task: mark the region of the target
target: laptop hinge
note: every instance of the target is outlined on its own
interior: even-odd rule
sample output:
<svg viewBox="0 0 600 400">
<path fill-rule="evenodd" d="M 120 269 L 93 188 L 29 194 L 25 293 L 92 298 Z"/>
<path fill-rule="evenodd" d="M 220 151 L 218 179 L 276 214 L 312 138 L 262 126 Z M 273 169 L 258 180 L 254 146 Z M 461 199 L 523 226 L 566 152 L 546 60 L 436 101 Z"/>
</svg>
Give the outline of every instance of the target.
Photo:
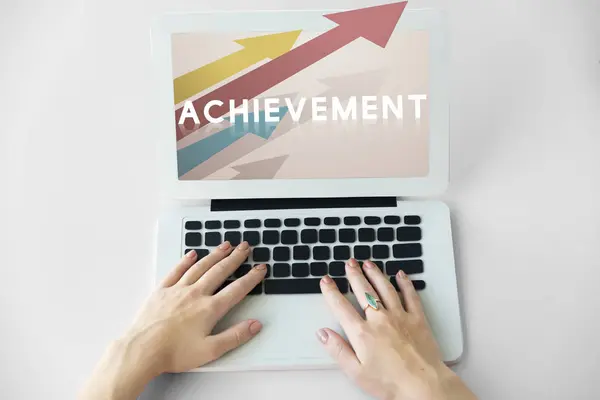
<svg viewBox="0 0 600 400">
<path fill-rule="evenodd" d="M 216 199 L 211 201 L 211 211 L 235 211 L 258 210 L 297 209 L 344 208 L 360 208 L 383 207 L 397 207 L 397 197 L 349 197 L 347 198 L 290 198 L 256 199 Z"/>
</svg>

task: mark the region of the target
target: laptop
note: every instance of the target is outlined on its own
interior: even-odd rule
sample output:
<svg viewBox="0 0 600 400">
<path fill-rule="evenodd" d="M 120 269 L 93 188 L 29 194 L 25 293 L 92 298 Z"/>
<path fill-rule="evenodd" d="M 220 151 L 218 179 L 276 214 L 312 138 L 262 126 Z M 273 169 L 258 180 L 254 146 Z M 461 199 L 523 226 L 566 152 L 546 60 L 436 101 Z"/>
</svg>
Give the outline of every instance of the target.
<svg viewBox="0 0 600 400">
<path fill-rule="evenodd" d="M 411 9 L 404 1 L 365 8 L 344 10 L 215 12 L 169 15 L 160 19 L 152 30 L 152 50 L 156 71 L 157 105 L 153 113 L 157 128 L 161 190 L 169 200 L 157 223 L 156 280 L 162 279 L 186 252 L 194 249 L 201 258 L 226 239 L 235 245 L 246 239 L 253 248 L 251 256 L 224 285 L 236 280 L 257 263 L 267 263 L 269 276 L 215 328 L 218 332 L 247 317 L 260 320 L 264 326 L 260 334 L 249 343 L 199 370 L 220 371 L 332 368 L 334 364 L 315 337 L 315 330 L 326 326 L 343 333 L 319 292 L 319 280 L 328 273 L 359 310 L 344 274 L 344 262 L 350 258 L 373 260 L 394 284 L 394 276 L 401 268 L 410 276 L 424 304 L 425 310 L 446 362 L 456 362 L 462 354 L 463 343 L 449 210 L 442 202 L 427 198 L 443 193 L 448 181 L 449 123 L 446 32 L 443 12 L 432 9 Z"/>
</svg>

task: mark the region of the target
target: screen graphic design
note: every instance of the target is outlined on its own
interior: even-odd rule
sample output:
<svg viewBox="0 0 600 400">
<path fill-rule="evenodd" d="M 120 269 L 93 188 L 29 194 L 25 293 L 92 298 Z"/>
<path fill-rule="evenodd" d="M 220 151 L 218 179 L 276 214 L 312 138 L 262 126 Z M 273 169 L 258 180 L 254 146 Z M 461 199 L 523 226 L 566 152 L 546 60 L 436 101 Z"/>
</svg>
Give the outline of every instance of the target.
<svg viewBox="0 0 600 400">
<path fill-rule="evenodd" d="M 427 176 L 429 165 L 429 36 L 426 30 L 401 29 L 406 2 L 402 2 L 319 16 L 330 22 L 331 27 L 322 31 L 303 30 L 301 18 L 290 30 L 274 32 L 236 24 L 236 31 L 199 31 L 173 34 L 171 38 L 175 125 L 179 180 L 284 179 L 398 178 Z M 269 17 L 278 18 L 278 12 L 271 12 Z"/>
</svg>

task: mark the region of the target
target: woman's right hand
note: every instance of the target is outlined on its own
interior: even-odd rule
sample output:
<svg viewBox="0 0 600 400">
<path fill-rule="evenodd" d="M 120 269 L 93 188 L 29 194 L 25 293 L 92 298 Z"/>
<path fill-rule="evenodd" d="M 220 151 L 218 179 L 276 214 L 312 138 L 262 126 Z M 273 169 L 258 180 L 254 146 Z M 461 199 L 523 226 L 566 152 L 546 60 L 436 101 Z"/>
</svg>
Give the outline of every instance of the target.
<svg viewBox="0 0 600 400">
<path fill-rule="evenodd" d="M 382 400 L 448 400 L 452 399 L 471 400 L 477 398 L 466 386 L 442 361 L 440 352 L 424 314 L 420 300 L 410 279 L 401 271 L 396 277 L 403 298 L 403 302 L 393 286 L 376 265 L 368 261 L 363 264 L 364 273 L 356 260 L 351 260 L 346 265 L 347 277 L 360 305 L 365 311 L 365 317 L 361 316 L 351 304 L 341 293 L 332 279 L 326 276 L 321 280 L 321 289 L 329 305 L 345 332 L 350 342 L 346 342 L 339 334 L 328 328 L 320 329 L 316 335 L 344 372 L 366 392 Z M 369 307 L 365 293 L 369 293 L 381 301 L 376 309 Z"/>
</svg>

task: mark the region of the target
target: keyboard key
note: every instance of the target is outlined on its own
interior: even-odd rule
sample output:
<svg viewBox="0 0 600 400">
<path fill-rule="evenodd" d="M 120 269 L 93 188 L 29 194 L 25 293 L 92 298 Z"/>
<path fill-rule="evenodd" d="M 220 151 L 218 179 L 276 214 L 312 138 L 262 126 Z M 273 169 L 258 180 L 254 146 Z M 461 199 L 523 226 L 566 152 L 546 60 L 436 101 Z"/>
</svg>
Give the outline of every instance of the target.
<svg viewBox="0 0 600 400">
<path fill-rule="evenodd" d="M 277 219 L 266 219 L 264 222 L 264 226 L 268 228 L 279 228 L 281 225 L 281 220 Z"/>
<path fill-rule="evenodd" d="M 381 218 L 376 216 L 368 216 L 364 218 L 364 220 L 365 224 L 370 225 L 377 225 L 381 223 Z"/>
<path fill-rule="evenodd" d="M 203 258 L 209 254 L 209 250 L 205 249 L 186 249 L 184 253 L 185 254 L 189 253 L 190 251 L 195 250 L 195 251 L 197 255 L 197 260 L 199 260 Z"/>
<path fill-rule="evenodd" d="M 313 258 L 316 260 L 328 260 L 330 257 L 330 248 L 326 246 L 317 246 L 313 247 Z"/>
<path fill-rule="evenodd" d="M 393 228 L 379 228 L 377 231 L 377 237 L 378 241 L 383 242 L 389 242 L 394 241 L 395 237 Z"/>
<path fill-rule="evenodd" d="M 413 243 L 409 244 L 397 244 L 393 245 L 393 254 L 394 258 L 417 258 L 422 256 L 422 249 L 421 244 L 417 243 Z"/>
<path fill-rule="evenodd" d="M 265 278 L 269 278 L 271 275 L 271 266 L 269 264 L 265 264 L 267 268 L 266 267 L 266 271 Z M 259 265 L 261 264 L 255 264 L 254 267 L 258 266 Z"/>
<path fill-rule="evenodd" d="M 354 257 L 358 260 L 362 261 L 370 259 L 371 255 L 371 250 L 369 246 L 364 246 L 360 245 L 362 246 L 355 246 L 354 249 Z"/>
<path fill-rule="evenodd" d="M 230 231 L 225 233 L 224 237 L 225 241 L 229 241 L 230 242 L 232 246 L 236 246 L 240 244 L 241 242 L 241 236 L 242 238 L 241 232 L 235 231 Z"/>
<path fill-rule="evenodd" d="M 276 261 L 289 261 L 290 259 L 290 248 L 288 247 L 275 247 L 273 251 L 273 260 Z"/>
<path fill-rule="evenodd" d="M 236 220 L 228 220 L 224 221 L 224 228 L 227 229 L 237 229 L 241 227 L 240 221 Z"/>
<path fill-rule="evenodd" d="M 259 228 L 261 225 L 261 221 L 258 219 L 249 219 L 244 222 L 244 226 L 247 228 Z"/>
<path fill-rule="evenodd" d="M 407 260 L 405 261 L 389 261 L 385 264 L 386 268 L 386 274 L 391 276 L 397 274 L 401 269 L 407 274 L 414 274 L 423 273 L 424 269 L 422 260 Z"/>
<path fill-rule="evenodd" d="M 273 277 L 280 278 L 290 277 L 291 269 L 290 264 L 284 263 L 275 263 L 273 266 Z"/>
<path fill-rule="evenodd" d="M 202 222 L 198 221 L 187 221 L 185 224 L 185 229 L 188 230 L 198 230 L 202 229 Z"/>
<path fill-rule="evenodd" d="M 232 280 L 225 280 L 221 285 L 216 291 L 216 293 L 220 292 L 222 290 L 234 281 Z"/>
<path fill-rule="evenodd" d="M 292 264 L 292 276 L 297 278 L 301 278 L 309 276 L 309 264 L 307 263 L 296 263 Z"/>
<path fill-rule="evenodd" d="M 320 279 L 313 278 L 301 279 L 293 278 L 295 279 L 275 279 L 264 281 L 264 290 L 265 294 L 316 294 L 321 293 L 320 286 Z M 348 284 L 346 279 L 334 279 L 341 293 L 347 293 L 348 289 Z"/>
<path fill-rule="evenodd" d="M 300 219 L 296 218 L 289 218 L 284 220 L 284 225 L 287 227 L 298 227 L 300 224 Z"/>
<path fill-rule="evenodd" d="M 316 217 L 310 217 L 304 219 L 304 224 L 307 226 L 319 226 L 321 223 L 321 219 Z"/>
<path fill-rule="evenodd" d="M 390 251 L 389 250 L 389 246 L 385 245 L 375 245 L 372 250 L 373 256 L 373 258 L 380 259 L 385 259 L 389 258 Z"/>
<path fill-rule="evenodd" d="M 200 233 L 195 232 L 191 233 L 187 233 L 185 236 L 185 245 L 190 247 L 194 247 L 201 246 L 202 244 L 202 234 Z"/>
<path fill-rule="evenodd" d="M 401 220 L 400 216 L 392 215 L 390 216 L 388 216 L 384 217 L 384 222 L 387 224 L 391 225 L 395 225 L 400 224 Z"/>
<path fill-rule="evenodd" d="M 345 262 L 339 261 L 335 261 L 330 263 L 329 264 L 329 274 L 332 276 L 345 276 L 346 274 L 345 266 Z"/>
<path fill-rule="evenodd" d="M 275 230 L 265 230 L 267 231 L 263 231 L 263 244 L 273 245 L 275 244 L 279 244 L 279 232 Z"/>
<path fill-rule="evenodd" d="M 269 261 L 270 257 L 270 250 L 269 248 L 259 247 L 255 247 L 253 250 L 253 260 L 256 262 L 265 262 Z"/>
<path fill-rule="evenodd" d="M 375 230 L 371 228 L 360 228 L 358 232 L 358 237 L 360 242 L 374 242 L 375 240 Z"/>
<path fill-rule="evenodd" d="M 350 226 L 360 225 L 361 221 L 360 217 L 354 216 L 344 217 L 344 224 Z"/>
<path fill-rule="evenodd" d="M 327 217 L 325 218 L 324 219 L 324 224 L 328 226 L 336 226 L 340 224 L 341 223 L 340 218 L 336 217 Z"/>
<path fill-rule="evenodd" d="M 222 223 L 221 225 L 221 221 L 212 220 L 210 221 L 206 221 L 205 226 L 206 229 L 221 229 Z"/>
<path fill-rule="evenodd" d="M 308 260 L 310 257 L 310 248 L 307 246 L 294 246 L 293 249 L 293 259 L 296 260 Z"/>
<path fill-rule="evenodd" d="M 297 231 L 290 230 L 286 230 L 281 233 L 281 243 L 287 245 L 293 245 L 298 243 L 298 235 Z"/>
<path fill-rule="evenodd" d="M 238 278 L 239 278 L 247 274 L 252 268 L 252 266 L 248 264 L 242 264 L 234 273 L 235 277 Z"/>
<path fill-rule="evenodd" d="M 377 265 L 378 269 L 379 268 L 382 272 L 384 268 L 384 265 L 382 261 L 373 261 L 374 264 Z"/>
<path fill-rule="evenodd" d="M 417 225 L 421 223 L 421 219 L 420 216 L 410 215 L 406 216 L 405 215 L 404 220 L 405 224 L 410 225 Z"/>
<path fill-rule="evenodd" d="M 217 246 L 221 244 L 222 240 L 221 234 L 218 232 L 207 232 L 205 236 L 205 244 L 208 246 Z"/>
<path fill-rule="evenodd" d="M 255 295 L 262 294 L 263 290 L 263 285 L 261 281 L 257 286 L 248 293 L 250 295 Z"/>
<path fill-rule="evenodd" d="M 335 246 L 334 249 L 334 259 L 337 260 L 347 261 L 350 257 L 350 247 L 348 246 Z"/>
<path fill-rule="evenodd" d="M 402 242 L 409 241 L 420 241 L 422 238 L 421 228 L 417 227 L 409 226 L 404 226 L 396 229 L 397 240 Z"/>
<path fill-rule="evenodd" d="M 426 286 L 425 282 L 421 280 L 416 280 L 412 281 L 413 285 L 417 291 L 424 290 Z M 396 291 L 400 291 L 395 276 L 390 276 L 390 281 L 396 290 Z"/>
<path fill-rule="evenodd" d="M 256 231 L 245 231 L 243 234 L 243 240 L 249 243 L 250 246 L 255 246 L 259 244 L 260 244 L 260 232 Z"/>
<path fill-rule="evenodd" d="M 339 232 L 339 241 L 342 243 L 354 243 L 356 240 L 356 231 L 353 229 L 340 229 Z"/>
<path fill-rule="evenodd" d="M 312 244 L 317 243 L 318 239 L 318 234 L 316 229 L 305 229 L 301 231 L 301 243 L 306 244 Z"/>
<path fill-rule="evenodd" d="M 310 271 L 311 275 L 320 277 L 326 275 L 327 273 L 327 263 L 323 262 L 314 262 L 310 264 Z"/>
<path fill-rule="evenodd" d="M 336 240 L 336 231 L 333 229 L 323 229 L 319 230 L 319 242 L 322 243 L 334 243 Z"/>
</svg>

